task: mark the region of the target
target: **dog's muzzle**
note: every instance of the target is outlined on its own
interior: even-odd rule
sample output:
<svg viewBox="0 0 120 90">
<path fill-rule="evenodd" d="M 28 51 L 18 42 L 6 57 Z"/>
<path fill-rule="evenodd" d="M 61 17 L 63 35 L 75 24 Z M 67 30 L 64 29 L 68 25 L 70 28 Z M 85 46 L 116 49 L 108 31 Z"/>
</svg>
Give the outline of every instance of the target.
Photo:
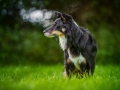
<svg viewBox="0 0 120 90">
<path fill-rule="evenodd" d="M 51 33 L 46 31 L 45 29 L 43 32 L 46 37 L 54 37 L 56 35 L 51 35 Z"/>
</svg>

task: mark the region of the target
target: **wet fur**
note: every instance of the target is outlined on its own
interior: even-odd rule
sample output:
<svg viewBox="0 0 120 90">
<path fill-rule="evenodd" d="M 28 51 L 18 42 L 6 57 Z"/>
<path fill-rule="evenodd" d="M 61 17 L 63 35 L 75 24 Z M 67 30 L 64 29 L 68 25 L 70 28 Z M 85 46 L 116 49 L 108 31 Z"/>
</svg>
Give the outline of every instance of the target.
<svg viewBox="0 0 120 90">
<path fill-rule="evenodd" d="M 93 75 L 95 67 L 95 59 L 97 51 L 97 44 L 95 40 L 91 34 L 88 30 L 89 29 L 86 29 L 77 25 L 75 21 L 74 21 L 70 15 L 64 14 L 57 12 L 56 11 L 57 19 L 55 22 L 59 27 L 59 28 L 54 26 L 54 25 L 50 27 L 43 31 L 45 32 L 43 33 L 50 32 L 48 33 L 53 32 L 56 30 L 57 30 L 61 33 L 62 33 L 63 36 L 58 35 L 56 35 L 60 37 L 59 38 L 63 37 L 67 40 L 64 43 L 65 46 L 61 46 L 63 47 L 65 48 L 62 48 L 64 52 L 64 75 L 67 76 L 71 76 L 71 73 L 76 73 L 76 72 L 82 75 L 83 76 L 87 71 L 88 75 L 91 73 Z M 79 68 L 77 68 L 72 60 L 70 60 L 70 56 L 71 54 L 74 60 L 74 57 L 79 57 L 80 55 L 86 60 L 84 60 L 79 63 L 77 64 L 79 64 Z M 61 21 L 59 21 L 60 19 Z M 62 21 L 62 25 L 61 22 Z M 64 32 L 63 30 L 64 28 Z M 68 51 L 69 49 L 69 53 Z"/>
</svg>

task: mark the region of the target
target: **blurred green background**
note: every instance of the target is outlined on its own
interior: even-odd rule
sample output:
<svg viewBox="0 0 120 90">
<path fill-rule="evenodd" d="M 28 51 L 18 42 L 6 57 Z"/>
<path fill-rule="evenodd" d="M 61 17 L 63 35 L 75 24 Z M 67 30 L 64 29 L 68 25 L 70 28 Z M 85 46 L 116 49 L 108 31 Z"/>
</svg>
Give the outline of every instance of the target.
<svg viewBox="0 0 120 90">
<path fill-rule="evenodd" d="M 50 64 L 63 63 L 63 52 L 60 48 L 59 45 L 59 41 L 57 37 L 55 38 L 48 38 L 43 35 L 43 31 L 46 27 L 47 21 L 49 26 L 54 20 L 53 10 L 54 11 L 58 11 L 70 14 L 78 24 L 79 25 L 89 29 L 90 31 L 93 35 L 98 43 L 98 51 L 96 59 L 97 59 L 97 64 L 119 64 L 120 62 L 119 57 L 120 59 L 120 29 L 120 0 L 90 0 L 92 1 L 86 0 L 0 0 L 0 66 L 5 65 L 34 64 Z M 40 12 L 38 16 L 35 13 L 31 14 L 33 12 L 38 10 L 43 14 L 49 12 L 47 15 L 52 14 L 52 16 L 44 21 L 43 18 L 39 18 Z"/>
</svg>

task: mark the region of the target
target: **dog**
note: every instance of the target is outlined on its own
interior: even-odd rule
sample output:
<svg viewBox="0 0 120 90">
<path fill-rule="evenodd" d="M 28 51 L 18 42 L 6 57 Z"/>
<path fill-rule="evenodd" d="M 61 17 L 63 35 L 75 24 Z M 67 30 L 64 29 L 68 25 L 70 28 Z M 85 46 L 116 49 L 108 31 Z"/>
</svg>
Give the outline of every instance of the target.
<svg viewBox="0 0 120 90">
<path fill-rule="evenodd" d="M 59 41 L 61 49 L 64 51 L 64 76 L 67 77 L 71 77 L 71 74 L 78 73 L 75 75 L 79 75 L 78 74 L 82 77 L 87 74 L 89 76 L 93 75 L 95 67 L 96 60 L 95 60 L 97 52 L 97 45 L 96 41 L 91 34 L 88 29 L 86 29 L 77 25 L 77 24 L 71 16 L 67 14 L 61 13 L 57 11 L 56 10 L 55 14 L 57 17 L 57 18 L 54 22 L 52 26 L 49 27 L 43 31 L 44 35 L 48 37 L 53 37 L 57 36 L 59 37 Z"/>
</svg>

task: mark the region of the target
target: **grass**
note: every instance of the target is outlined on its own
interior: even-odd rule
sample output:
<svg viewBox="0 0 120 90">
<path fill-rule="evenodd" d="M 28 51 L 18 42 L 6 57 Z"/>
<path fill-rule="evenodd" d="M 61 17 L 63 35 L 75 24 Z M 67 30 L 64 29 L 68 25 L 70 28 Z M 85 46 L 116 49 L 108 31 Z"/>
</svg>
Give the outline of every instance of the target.
<svg viewBox="0 0 120 90">
<path fill-rule="evenodd" d="M 63 67 L 62 65 L 52 65 L 54 66 L 40 65 L 35 66 L 33 65 L 29 65 L 25 66 L 8 66 L 0 67 L 0 90 L 81 90 L 79 89 L 84 90 L 120 90 L 120 66 L 108 65 L 110 66 L 104 66 L 100 65 L 96 66 L 96 69 L 93 77 L 88 78 L 76 79 L 74 76 L 70 79 L 66 79 L 62 77 L 62 73 Z"/>
</svg>

